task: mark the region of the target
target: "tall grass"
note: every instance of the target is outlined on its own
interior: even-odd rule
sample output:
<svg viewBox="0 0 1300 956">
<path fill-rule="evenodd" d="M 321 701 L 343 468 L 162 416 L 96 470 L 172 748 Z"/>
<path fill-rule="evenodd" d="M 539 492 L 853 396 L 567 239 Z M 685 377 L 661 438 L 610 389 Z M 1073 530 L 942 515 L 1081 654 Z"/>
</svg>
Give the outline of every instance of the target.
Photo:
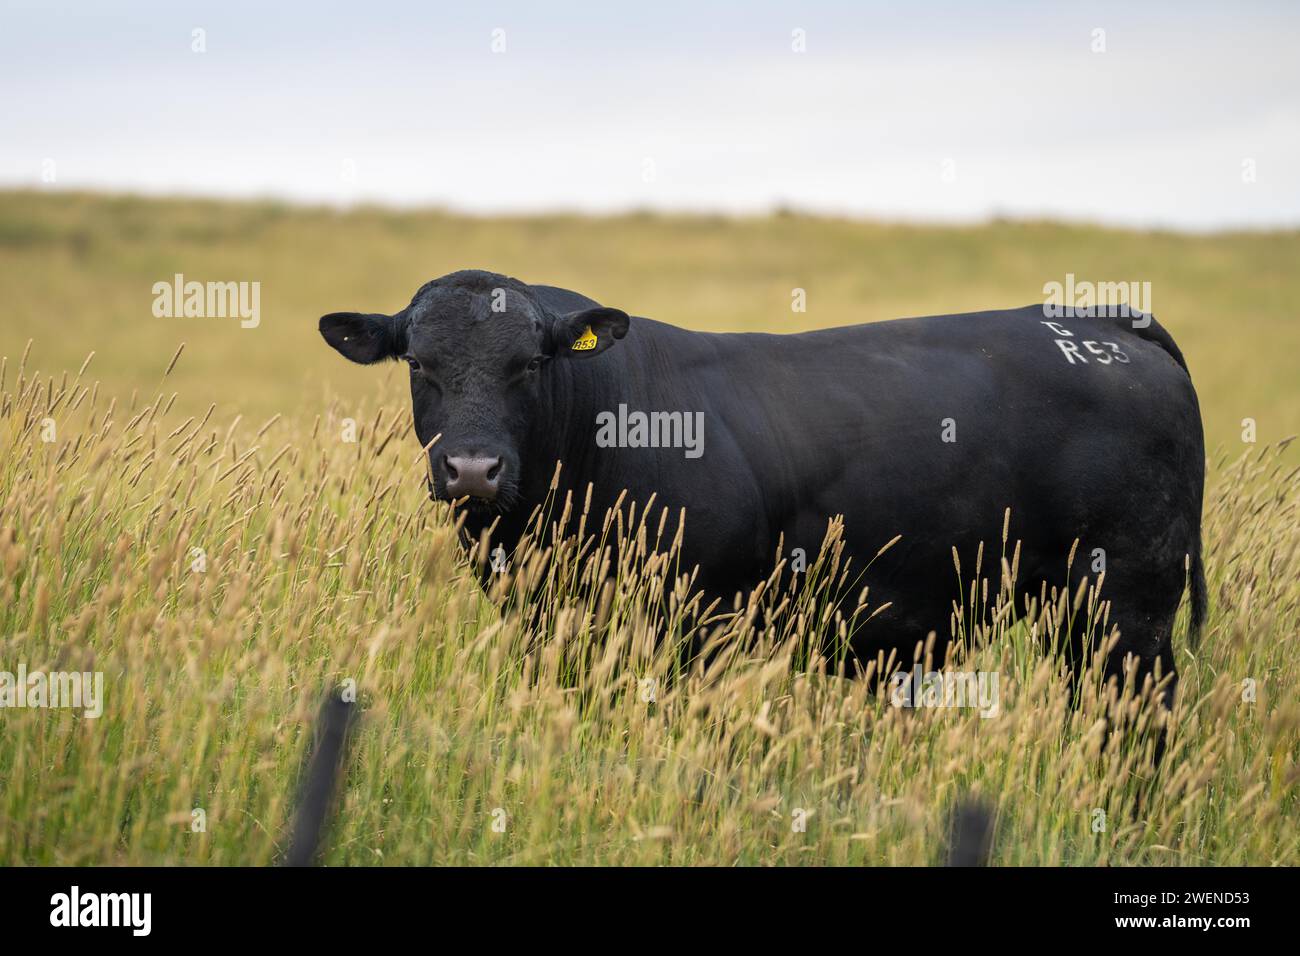
<svg viewBox="0 0 1300 956">
<path fill-rule="evenodd" d="M 1042 651 L 1069 613 L 1097 613 L 1096 596 L 1046 595 L 1038 607 L 1007 610 L 1007 585 L 1015 578 L 1014 541 L 998 556 L 954 556 L 967 601 L 993 607 L 992 627 L 955 608 L 953 627 L 970 640 L 958 666 L 1000 673 L 1000 711 L 898 708 L 836 665 L 835 639 L 876 611 L 869 592 L 839 618 L 823 598 L 830 585 L 856 581 L 832 522 L 810 583 L 793 588 L 779 574 L 746 605 L 704 608 L 689 596 L 689 572 L 675 561 L 674 516 L 632 501 L 616 515 L 586 515 L 593 544 L 548 538 L 545 521 L 484 595 L 475 576 L 486 549 L 464 556 L 453 516 L 425 499 L 423 454 L 408 435 L 408 408 L 381 405 L 359 416 L 356 442 L 344 441 L 344 409 L 257 423 L 178 413 L 165 376 L 153 398 L 118 401 L 81 373 L 38 376 L 16 357 L 0 377 L 0 669 L 103 671 L 108 699 L 99 719 L 61 708 L 0 710 L 0 863 L 270 864 L 282 855 L 291 835 L 291 805 L 323 686 L 356 686 L 361 713 L 324 859 L 329 864 L 922 864 L 942 861 L 949 807 L 969 795 L 996 806 L 995 864 L 1287 864 L 1300 858 L 1300 671 L 1294 641 L 1300 619 L 1300 484 L 1276 446 L 1212 460 L 1204 528 L 1213 612 L 1198 648 L 1176 642 L 1182 683 L 1168 755 L 1153 779 L 1146 747 L 1114 736 L 1106 714 L 1117 705 L 1151 721 L 1157 712 L 1139 698 L 1111 703 L 1091 680 L 1073 707 L 1058 662 Z"/>
</svg>

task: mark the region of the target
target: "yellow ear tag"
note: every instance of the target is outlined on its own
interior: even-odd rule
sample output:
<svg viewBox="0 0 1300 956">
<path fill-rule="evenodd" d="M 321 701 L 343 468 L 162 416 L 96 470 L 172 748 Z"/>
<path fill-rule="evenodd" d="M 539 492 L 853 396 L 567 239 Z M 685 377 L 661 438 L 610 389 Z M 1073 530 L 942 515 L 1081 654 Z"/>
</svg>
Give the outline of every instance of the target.
<svg viewBox="0 0 1300 956">
<path fill-rule="evenodd" d="M 588 325 L 580 337 L 576 339 L 571 346 L 571 350 L 576 351 L 586 351 L 595 348 L 597 344 L 597 338 Z"/>
</svg>

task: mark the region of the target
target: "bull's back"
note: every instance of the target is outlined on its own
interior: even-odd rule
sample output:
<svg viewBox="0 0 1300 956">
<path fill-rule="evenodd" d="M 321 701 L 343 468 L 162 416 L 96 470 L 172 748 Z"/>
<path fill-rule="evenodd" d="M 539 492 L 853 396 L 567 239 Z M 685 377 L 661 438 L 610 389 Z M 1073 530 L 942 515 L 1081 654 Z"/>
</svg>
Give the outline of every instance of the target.
<svg viewBox="0 0 1300 956">
<path fill-rule="evenodd" d="M 759 485 L 770 537 L 784 533 L 787 553 L 796 546 L 815 554 L 830 516 L 844 515 L 846 538 L 860 567 L 896 534 L 903 538 L 867 577 L 878 585 L 880 600 L 899 600 L 942 632 L 955 579 L 951 556 L 953 546 L 972 560 L 978 544 L 999 545 L 1004 512 L 1012 509 L 1011 539 L 1024 541 L 1025 574 L 1048 577 L 1076 540 L 1108 546 L 1116 555 L 1150 560 L 1152 537 L 1164 537 L 1171 562 L 1198 539 L 1204 444 L 1196 398 L 1182 357 L 1160 326 L 1107 318 L 1045 319 L 1041 305 L 1025 309 L 901 320 L 787 336 L 755 336 L 736 343 L 730 398 L 721 405 L 726 431 L 734 436 Z"/>
</svg>

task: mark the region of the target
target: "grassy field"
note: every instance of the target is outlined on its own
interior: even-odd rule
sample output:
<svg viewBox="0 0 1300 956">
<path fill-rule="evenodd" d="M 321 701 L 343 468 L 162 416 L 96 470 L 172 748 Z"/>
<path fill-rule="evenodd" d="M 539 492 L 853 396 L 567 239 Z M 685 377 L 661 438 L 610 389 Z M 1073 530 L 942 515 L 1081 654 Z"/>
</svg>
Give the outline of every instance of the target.
<svg viewBox="0 0 1300 956">
<path fill-rule="evenodd" d="M 740 220 L 675 217 L 469 219 L 435 212 L 325 211 L 274 205 L 0 192 L 0 671 L 103 671 L 106 701 L 98 719 L 65 709 L 0 709 L 0 863 L 266 864 L 285 851 L 295 790 L 323 688 L 354 680 L 362 711 L 324 859 L 330 864 L 921 864 L 941 861 L 948 807 L 970 794 L 996 807 L 996 864 L 1293 864 L 1300 861 L 1300 488 L 1290 436 L 1299 431 L 1300 233 L 1189 236 L 1027 222 L 947 229 L 784 216 Z M 910 315 L 1029 304 L 1063 277 L 1152 281 L 1155 313 L 1183 347 L 1200 394 L 1211 452 L 1205 531 L 1212 616 L 1198 648 L 1175 638 L 1182 683 L 1175 731 L 1162 773 L 1150 781 L 1140 747 L 1105 746 L 1107 701 L 1092 688 L 1077 709 L 1062 704 L 1061 679 L 1035 646 L 1059 624 L 1059 603 L 1024 622 L 1000 621 L 968 666 L 1001 673 L 1001 713 L 895 709 L 863 685 L 803 667 L 805 642 L 824 627 L 814 593 L 797 614 L 770 615 L 777 593 L 728 626 L 733 651 L 709 668 L 676 673 L 674 654 L 650 640 L 664 614 L 677 632 L 697 624 L 690 606 L 657 610 L 644 599 L 665 570 L 655 557 L 630 563 L 603 594 L 591 561 L 563 550 L 521 559 L 499 586 L 508 611 L 518 581 L 546 582 L 543 639 L 480 594 L 445 511 L 426 502 L 420 452 L 410 433 L 404 371 L 350 368 L 318 339 L 315 318 L 335 309 L 396 311 L 425 279 L 468 266 L 573 288 L 633 312 L 695 328 L 785 331 Z M 235 319 L 155 318 L 151 286 L 180 272 L 188 279 L 261 282 L 261 324 L 246 330 Z M 655 536 L 631 514 L 609 534 Z M 807 290 L 807 313 L 790 311 L 794 287 Z M 1255 420 L 1257 441 L 1243 442 L 1244 418 Z M 357 441 L 344 441 L 344 419 L 358 422 Z"/>
</svg>

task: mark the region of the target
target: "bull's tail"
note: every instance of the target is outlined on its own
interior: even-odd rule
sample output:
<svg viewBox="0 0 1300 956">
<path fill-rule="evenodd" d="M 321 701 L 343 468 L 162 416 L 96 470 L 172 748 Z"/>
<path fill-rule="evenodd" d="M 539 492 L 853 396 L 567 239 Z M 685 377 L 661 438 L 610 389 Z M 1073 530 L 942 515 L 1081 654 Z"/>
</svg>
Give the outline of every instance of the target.
<svg viewBox="0 0 1300 956">
<path fill-rule="evenodd" d="M 1201 551 L 1201 542 L 1198 534 L 1191 560 L 1189 585 L 1190 599 L 1190 625 L 1188 635 L 1189 646 L 1195 649 L 1199 643 L 1208 609 L 1208 593 Z"/>
<path fill-rule="evenodd" d="M 1208 594 L 1202 557 L 1202 545 L 1199 526 L 1197 527 L 1190 559 L 1188 588 L 1190 593 L 1190 622 L 1188 641 L 1190 647 L 1197 648 L 1208 610 Z M 1137 313 L 1131 323 L 1132 333 L 1141 338 L 1155 343 L 1165 350 L 1190 377 L 1190 372 L 1185 357 L 1169 333 L 1152 316 Z M 1200 480 L 1201 489 L 1197 492 L 1195 505 L 1196 515 L 1200 516 L 1203 496 L 1203 473 Z M 1202 462 L 1204 458 L 1203 434 L 1199 446 Z M 1197 401 L 1193 391 L 1192 400 Z"/>
</svg>

